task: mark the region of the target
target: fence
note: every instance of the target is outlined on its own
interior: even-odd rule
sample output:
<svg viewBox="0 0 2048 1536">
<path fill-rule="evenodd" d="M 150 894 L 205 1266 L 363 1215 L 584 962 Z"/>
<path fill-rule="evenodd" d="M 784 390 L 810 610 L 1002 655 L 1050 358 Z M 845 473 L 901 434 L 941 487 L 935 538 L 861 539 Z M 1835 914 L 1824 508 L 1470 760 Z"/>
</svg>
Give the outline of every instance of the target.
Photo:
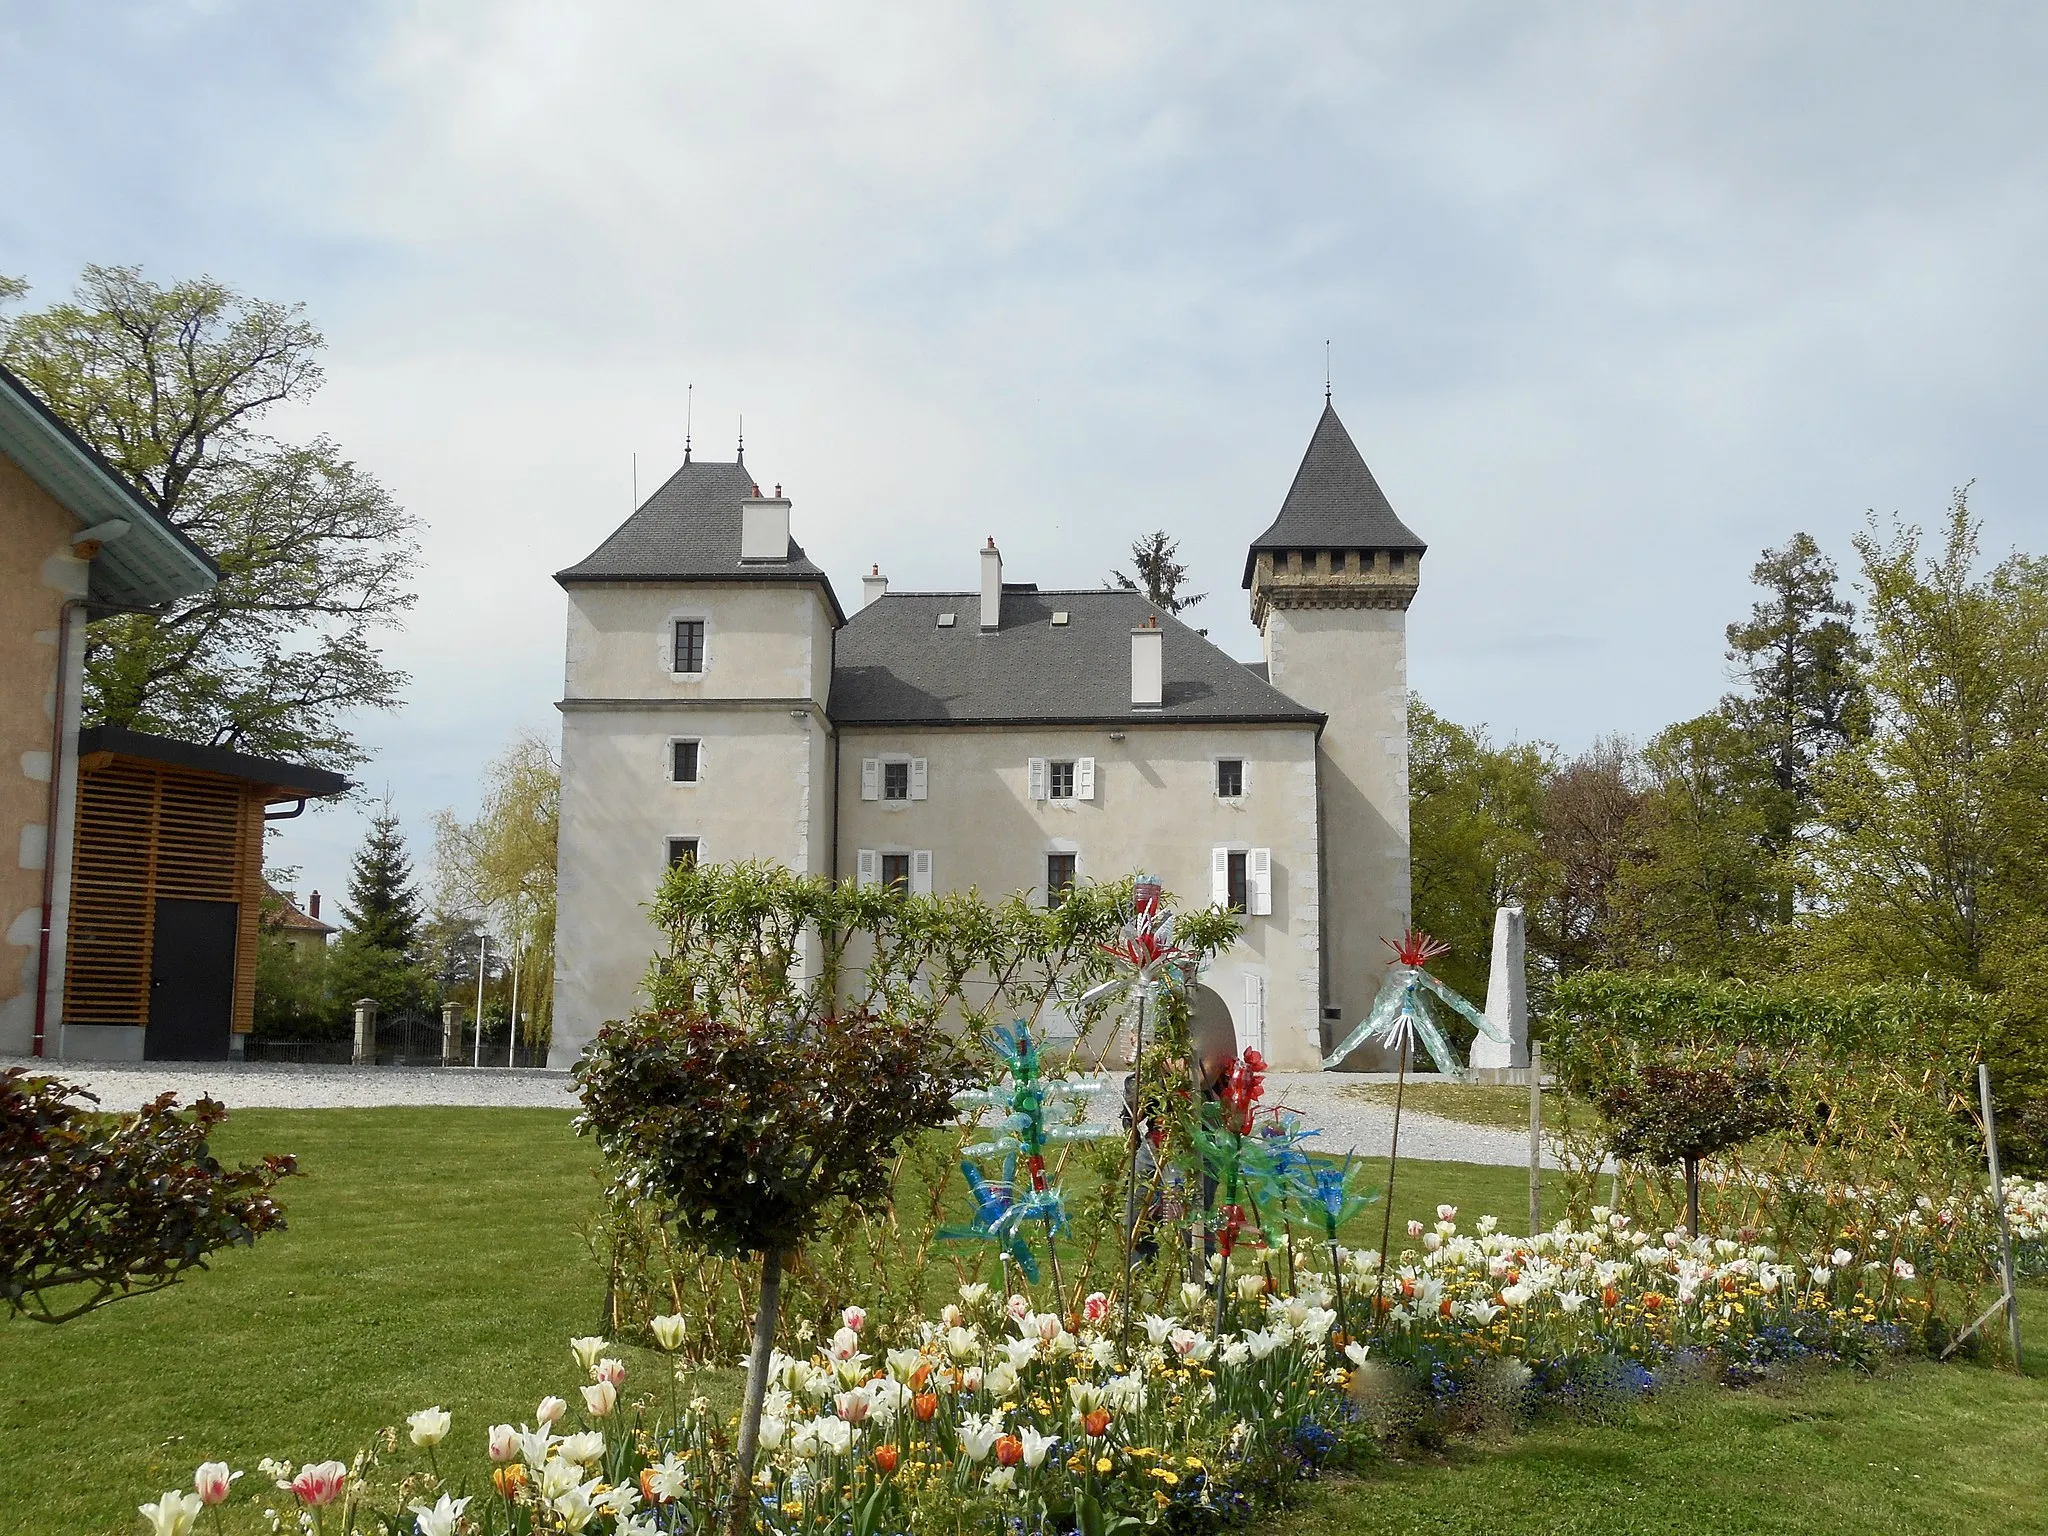
<svg viewBox="0 0 2048 1536">
<path fill-rule="evenodd" d="M 480 1043 L 471 1024 L 458 1026 L 453 1061 L 443 1062 L 444 1030 L 441 1018 L 418 1013 L 402 1013 L 377 1020 L 375 1062 L 378 1066 L 438 1067 L 443 1065 L 530 1068 L 547 1066 L 548 1046 L 534 1048 L 525 1038 L 508 1043 L 506 1025 L 486 1022 Z M 298 1040 L 250 1037 L 245 1044 L 245 1059 L 254 1062 L 348 1065 L 355 1059 L 352 1039 Z"/>
</svg>

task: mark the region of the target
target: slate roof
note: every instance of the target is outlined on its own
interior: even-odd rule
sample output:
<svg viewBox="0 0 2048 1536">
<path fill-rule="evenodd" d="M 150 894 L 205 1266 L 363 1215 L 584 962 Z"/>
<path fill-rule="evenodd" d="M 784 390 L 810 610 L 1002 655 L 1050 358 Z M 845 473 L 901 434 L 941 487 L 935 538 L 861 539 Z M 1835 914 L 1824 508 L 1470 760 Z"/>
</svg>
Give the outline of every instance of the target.
<svg viewBox="0 0 2048 1536">
<path fill-rule="evenodd" d="M 554 575 L 559 584 L 619 581 L 725 581 L 814 582 L 822 586 L 837 616 L 844 617 L 826 574 L 792 538 L 786 564 L 741 563 L 741 503 L 755 492 L 757 481 L 743 463 L 686 462 L 589 556 Z"/>
<path fill-rule="evenodd" d="M 1021 591 L 1005 586 L 1000 629 L 985 635 L 979 630 L 979 593 L 890 593 L 863 608 L 838 632 L 828 713 L 844 725 L 1059 724 L 1122 726 L 1154 719 L 1175 723 L 1278 723 L 1320 726 L 1325 717 L 1285 696 L 1221 649 L 1134 591 Z M 1130 632 L 1155 614 L 1165 634 L 1163 708 L 1139 710 L 1130 703 Z M 946 611 L 958 615 L 953 627 L 941 628 L 936 619 Z M 1050 623 L 1055 610 L 1070 615 L 1063 627 Z"/>
<path fill-rule="evenodd" d="M 1261 551 L 1379 549 L 1422 552 L 1428 546 L 1400 521 L 1328 400 L 1277 519 L 1249 546 L 1242 585 L 1250 589 L 1257 554 Z"/>
</svg>

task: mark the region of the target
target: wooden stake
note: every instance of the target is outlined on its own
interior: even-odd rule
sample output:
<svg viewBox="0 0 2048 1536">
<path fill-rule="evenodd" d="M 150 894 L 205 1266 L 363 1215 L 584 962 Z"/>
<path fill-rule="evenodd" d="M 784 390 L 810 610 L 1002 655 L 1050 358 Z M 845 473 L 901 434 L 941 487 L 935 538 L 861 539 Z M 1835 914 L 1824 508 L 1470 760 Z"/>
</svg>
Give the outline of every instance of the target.
<svg viewBox="0 0 2048 1536">
<path fill-rule="evenodd" d="M 1540 1180 L 1541 1162 L 1541 1043 L 1533 1042 L 1530 1049 L 1529 1148 L 1529 1229 L 1532 1239 L 1541 1232 Z"/>
<path fill-rule="evenodd" d="M 2001 1273 L 2015 1371 L 2021 1370 L 2022 1353 L 2020 1325 L 2017 1307 L 2016 1280 L 2009 1225 L 2003 1197 L 2002 1180 L 1988 1065 L 1980 1062 L 1978 1068 L 1978 1079 L 1993 1203 L 1998 1222 L 2000 1247 Z"/>
<path fill-rule="evenodd" d="M 1374 1304 L 1370 1321 L 1375 1328 L 1379 1325 L 1387 1269 L 1390 1259 L 1389 1248 L 1396 1174 L 1398 1162 L 1398 1138 L 1405 1086 L 1405 1074 L 1411 1041 L 1404 1030 L 1402 1047 L 1398 1061 L 1396 1106 L 1390 1146 L 1389 1174 L 1383 1223 L 1383 1233 Z"/>
</svg>

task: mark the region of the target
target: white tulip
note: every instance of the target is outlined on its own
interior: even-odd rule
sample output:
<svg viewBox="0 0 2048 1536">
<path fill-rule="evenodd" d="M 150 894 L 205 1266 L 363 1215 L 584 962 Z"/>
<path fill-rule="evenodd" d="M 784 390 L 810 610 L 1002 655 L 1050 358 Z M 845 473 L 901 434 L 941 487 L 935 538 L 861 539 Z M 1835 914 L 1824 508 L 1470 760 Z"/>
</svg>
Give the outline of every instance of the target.
<svg viewBox="0 0 2048 1536">
<path fill-rule="evenodd" d="M 407 1419 L 412 1443 L 423 1448 L 437 1447 L 445 1438 L 449 1431 L 451 1420 L 450 1413 L 436 1406 L 410 1414 Z"/>
</svg>

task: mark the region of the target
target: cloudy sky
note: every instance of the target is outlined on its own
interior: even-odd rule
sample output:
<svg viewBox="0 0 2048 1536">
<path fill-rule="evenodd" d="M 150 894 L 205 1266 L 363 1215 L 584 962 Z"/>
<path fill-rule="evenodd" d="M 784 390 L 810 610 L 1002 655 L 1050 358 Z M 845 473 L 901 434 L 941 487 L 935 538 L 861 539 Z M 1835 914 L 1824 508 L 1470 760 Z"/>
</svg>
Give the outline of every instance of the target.
<svg viewBox="0 0 2048 1536">
<path fill-rule="evenodd" d="M 750 465 L 793 495 L 797 535 L 851 601 L 870 561 L 901 586 L 969 586 L 981 537 L 997 536 L 1014 579 L 1092 586 L 1145 529 L 1178 534 L 1209 601 L 1191 615 L 1237 655 L 1257 653 L 1239 582 L 1244 546 L 1275 514 L 1319 409 L 1328 340 L 1338 408 L 1400 513 L 1432 546 L 1410 625 L 1411 683 L 1452 718 L 1575 749 L 1609 729 L 1639 735 L 1710 706 L 1726 686 L 1721 629 L 1745 610 L 1757 550 L 1806 528 L 1844 560 L 1868 509 L 1930 521 L 1968 480 L 1992 550 L 2048 548 L 2048 366 L 2048 11 L 2025 5 L 1048 4 L 348 3 L 0 4 L 0 132 L 8 146 L 0 266 L 55 299 L 85 262 L 139 263 L 160 280 L 205 272 L 260 296 L 303 301 L 329 340 L 327 389 L 277 430 L 331 433 L 427 524 L 417 612 L 389 650 L 413 678 L 401 713 L 364 721 L 373 791 L 389 789 L 417 839 L 438 806 L 472 807 L 479 764 L 519 729 L 556 730 L 563 601 L 548 575 L 598 543 L 654 483 L 680 459 L 689 385 L 700 457 L 729 457 L 744 413 Z M 348 806 L 295 822 L 273 857 L 337 892 L 361 813 Z"/>
</svg>

